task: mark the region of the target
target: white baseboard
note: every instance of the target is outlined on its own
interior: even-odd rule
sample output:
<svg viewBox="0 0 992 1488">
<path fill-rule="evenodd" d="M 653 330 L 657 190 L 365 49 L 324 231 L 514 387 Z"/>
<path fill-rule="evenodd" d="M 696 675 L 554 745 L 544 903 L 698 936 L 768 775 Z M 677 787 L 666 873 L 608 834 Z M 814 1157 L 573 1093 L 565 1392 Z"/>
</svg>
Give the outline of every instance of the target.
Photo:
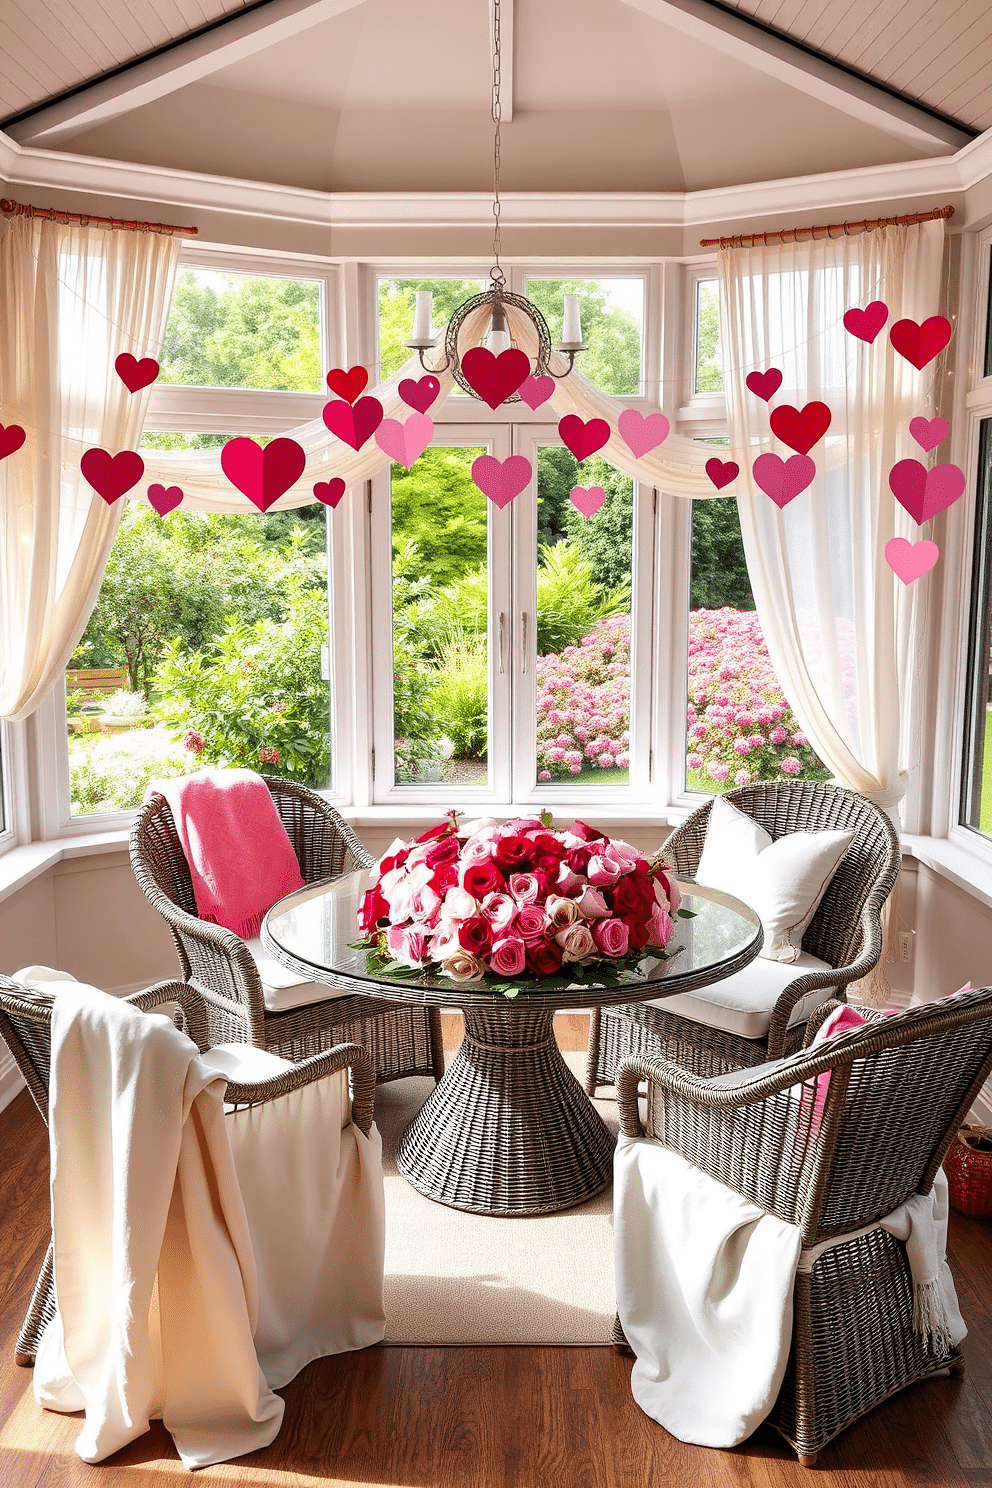
<svg viewBox="0 0 992 1488">
<path fill-rule="evenodd" d="M 0 1113 L 4 1110 L 25 1087 L 25 1083 L 12 1057 L 5 1048 L 0 1053 Z"/>
<path fill-rule="evenodd" d="M 992 1079 L 986 1084 L 971 1110 L 967 1119 L 969 1124 L 992 1127 Z"/>
</svg>

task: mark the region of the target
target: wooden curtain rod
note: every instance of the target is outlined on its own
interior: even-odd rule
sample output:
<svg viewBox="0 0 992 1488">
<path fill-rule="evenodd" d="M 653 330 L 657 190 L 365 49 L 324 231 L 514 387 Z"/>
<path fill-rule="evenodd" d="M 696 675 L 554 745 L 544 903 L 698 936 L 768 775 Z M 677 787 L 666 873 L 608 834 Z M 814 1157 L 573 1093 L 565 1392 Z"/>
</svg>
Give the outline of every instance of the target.
<svg viewBox="0 0 992 1488">
<path fill-rule="evenodd" d="M 759 243 L 763 245 L 798 241 L 801 235 L 808 235 L 815 241 L 818 235 L 829 238 L 834 235 L 858 233 L 892 225 L 906 225 L 952 217 L 955 209 L 951 204 L 938 209 L 899 216 L 794 228 L 774 231 L 700 240 L 700 247 L 735 248 L 749 246 Z"/>
<path fill-rule="evenodd" d="M 0 211 L 8 215 L 17 215 L 39 218 L 67 223 L 76 223 L 116 229 L 148 232 L 171 236 L 198 236 L 198 228 L 171 224 L 134 221 L 74 212 L 51 208 L 41 208 L 7 199 L 0 199 Z"/>
</svg>

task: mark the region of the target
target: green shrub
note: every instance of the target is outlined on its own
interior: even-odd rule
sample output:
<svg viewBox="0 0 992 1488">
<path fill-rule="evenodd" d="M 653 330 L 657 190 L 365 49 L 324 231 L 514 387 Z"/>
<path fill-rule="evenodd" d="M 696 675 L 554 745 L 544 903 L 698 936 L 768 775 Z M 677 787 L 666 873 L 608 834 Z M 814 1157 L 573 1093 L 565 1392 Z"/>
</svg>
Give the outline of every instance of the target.
<svg viewBox="0 0 992 1488">
<path fill-rule="evenodd" d="M 140 805 L 152 780 L 190 773 L 198 767 L 196 757 L 170 739 L 164 730 L 157 729 L 132 731 L 124 735 L 86 735 L 69 739 L 70 792 L 73 812 L 86 814 L 103 811 L 128 810 Z"/>
<path fill-rule="evenodd" d="M 454 636 L 441 647 L 436 680 L 428 700 L 431 710 L 442 719 L 445 733 L 454 746 L 454 755 L 465 758 L 486 758 L 488 742 L 488 665 L 484 640 L 480 645 L 472 636 L 464 634 Z"/>
</svg>

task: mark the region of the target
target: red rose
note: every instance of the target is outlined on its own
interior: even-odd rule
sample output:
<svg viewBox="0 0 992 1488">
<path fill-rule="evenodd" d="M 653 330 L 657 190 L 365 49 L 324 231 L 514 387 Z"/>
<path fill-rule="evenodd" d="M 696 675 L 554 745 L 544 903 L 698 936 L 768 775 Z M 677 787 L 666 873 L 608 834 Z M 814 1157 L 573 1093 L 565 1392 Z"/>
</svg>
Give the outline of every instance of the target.
<svg viewBox="0 0 992 1488">
<path fill-rule="evenodd" d="M 647 946 L 650 935 L 650 919 L 645 920 L 633 914 L 628 914 L 621 917 L 623 922 L 627 926 L 629 934 L 629 947 L 633 949 L 642 949 Z"/>
<path fill-rule="evenodd" d="M 581 839 L 586 842 L 596 842 L 606 840 L 606 834 L 593 828 L 581 821 L 575 820 L 569 830 L 570 834 Z"/>
<path fill-rule="evenodd" d="M 552 858 L 558 864 L 564 856 L 566 850 L 561 840 L 549 832 L 535 833 L 531 840 L 534 850 L 539 856 L 546 856 Z"/>
<path fill-rule="evenodd" d="M 560 947 L 549 941 L 543 940 L 526 946 L 526 967 L 531 974 L 538 977 L 552 976 L 560 970 L 562 963 L 562 953 Z"/>
<path fill-rule="evenodd" d="M 428 867 L 434 868 L 441 864 L 454 862 L 459 858 L 460 846 L 456 837 L 450 835 L 438 840 L 425 856 L 424 861 Z"/>
<path fill-rule="evenodd" d="M 626 874 L 621 876 L 611 888 L 614 911 L 620 917 L 629 914 L 635 914 L 642 918 L 648 916 L 656 900 L 651 882 L 648 878 L 639 878 L 633 875 Z"/>
<path fill-rule="evenodd" d="M 534 855 L 531 843 L 526 837 L 515 835 L 497 839 L 493 855 L 496 863 L 507 873 L 522 871 L 530 868 Z"/>
<path fill-rule="evenodd" d="M 402 865 L 406 860 L 409 854 L 409 849 L 403 847 L 395 855 L 384 857 L 379 864 L 379 871 L 381 877 L 395 868 Z"/>
<path fill-rule="evenodd" d="M 372 934 L 380 920 L 388 920 L 390 911 L 388 903 L 382 895 L 379 889 L 377 885 L 364 894 L 359 913 L 359 926 L 367 934 Z"/>
<path fill-rule="evenodd" d="M 570 870 L 578 874 L 585 874 L 590 859 L 593 855 L 593 848 L 584 846 L 570 850 L 565 854 L 564 861 Z"/>
<path fill-rule="evenodd" d="M 503 875 L 491 860 L 486 862 L 472 863 L 465 866 L 461 872 L 461 886 L 476 899 L 481 901 L 488 892 L 503 892 L 505 888 L 505 880 Z"/>
<path fill-rule="evenodd" d="M 435 869 L 431 881 L 431 887 L 443 898 L 447 889 L 458 884 L 459 869 L 456 862 L 444 862 Z"/>
<path fill-rule="evenodd" d="M 490 949 L 492 943 L 491 936 L 491 927 L 488 921 L 479 915 L 463 920 L 457 927 L 458 939 L 461 947 L 476 956 L 485 955 Z"/>
<path fill-rule="evenodd" d="M 455 828 L 451 820 L 446 820 L 429 829 L 416 838 L 416 842 L 424 842 L 450 835 L 454 832 Z"/>
</svg>

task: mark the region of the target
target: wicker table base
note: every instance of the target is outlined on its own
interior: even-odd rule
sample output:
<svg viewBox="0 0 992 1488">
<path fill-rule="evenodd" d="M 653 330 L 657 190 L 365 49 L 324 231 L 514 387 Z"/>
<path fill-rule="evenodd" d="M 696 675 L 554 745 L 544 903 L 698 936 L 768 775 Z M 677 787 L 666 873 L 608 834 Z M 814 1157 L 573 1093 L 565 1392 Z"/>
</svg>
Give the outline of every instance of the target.
<svg viewBox="0 0 992 1488">
<path fill-rule="evenodd" d="M 487 1214 L 523 1215 L 558 1211 L 580 1204 L 602 1190 L 612 1178 L 614 1139 L 565 1062 L 553 1037 L 553 1009 L 525 1009 L 519 1005 L 504 1009 L 464 1008 L 466 1035 L 448 1070 L 403 1136 L 397 1156 L 398 1170 L 425 1196 L 454 1208 Z"/>
</svg>

